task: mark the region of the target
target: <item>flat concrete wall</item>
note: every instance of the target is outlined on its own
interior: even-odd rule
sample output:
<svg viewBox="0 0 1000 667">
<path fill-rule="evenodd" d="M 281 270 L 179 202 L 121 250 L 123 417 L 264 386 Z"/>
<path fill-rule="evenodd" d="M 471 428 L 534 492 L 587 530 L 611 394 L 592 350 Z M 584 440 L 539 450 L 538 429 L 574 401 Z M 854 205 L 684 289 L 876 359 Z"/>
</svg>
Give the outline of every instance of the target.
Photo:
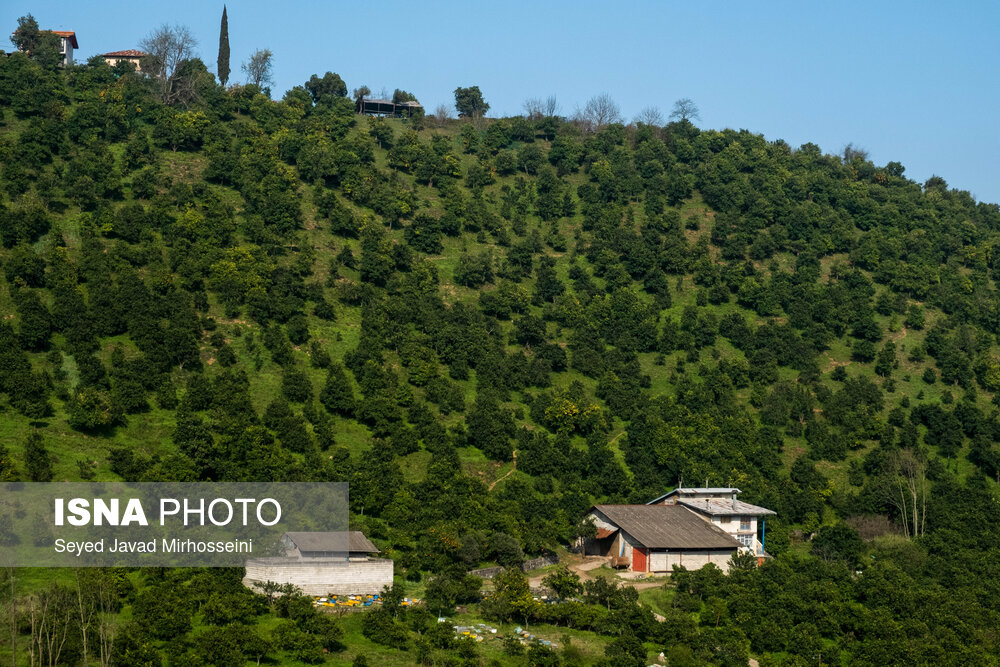
<svg viewBox="0 0 1000 667">
<path fill-rule="evenodd" d="M 391 586 L 393 582 L 393 561 L 389 559 L 378 559 L 346 562 L 342 559 L 255 559 L 247 562 L 244 585 L 252 588 L 267 581 L 293 584 L 302 590 L 303 594 L 323 596 L 328 594 L 345 595 L 380 593 L 385 586 Z"/>
<path fill-rule="evenodd" d="M 694 551 L 654 552 L 651 556 L 651 562 L 655 569 L 651 571 L 668 572 L 672 571 L 673 565 L 682 565 L 689 570 L 698 569 L 710 563 L 714 564 L 724 572 L 728 572 L 729 560 L 736 549 L 732 551 Z"/>
</svg>

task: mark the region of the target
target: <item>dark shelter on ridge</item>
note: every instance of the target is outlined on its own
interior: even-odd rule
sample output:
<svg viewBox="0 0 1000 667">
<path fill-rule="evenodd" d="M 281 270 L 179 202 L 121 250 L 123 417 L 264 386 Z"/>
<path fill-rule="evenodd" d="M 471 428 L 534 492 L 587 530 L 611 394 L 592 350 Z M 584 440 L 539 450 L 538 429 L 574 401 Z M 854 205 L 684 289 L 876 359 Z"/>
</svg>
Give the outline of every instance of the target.
<svg viewBox="0 0 1000 667">
<path fill-rule="evenodd" d="M 422 110 L 423 106 L 419 102 L 413 101 L 406 101 L 397 103 L 389 99 L 377 99 L 360 97 L 356 103 L 356 112 L 362 114 L 376 116 L 408 118 L 413 116 L 418 110 Z"/>
</svg>

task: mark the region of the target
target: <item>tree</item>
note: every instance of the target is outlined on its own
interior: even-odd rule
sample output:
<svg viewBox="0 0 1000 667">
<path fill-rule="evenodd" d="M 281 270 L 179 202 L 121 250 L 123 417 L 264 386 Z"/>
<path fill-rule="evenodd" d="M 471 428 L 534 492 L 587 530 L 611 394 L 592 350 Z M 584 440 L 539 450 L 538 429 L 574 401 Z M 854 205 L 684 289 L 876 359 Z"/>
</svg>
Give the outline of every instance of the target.
<svg viewBox="0 0 1000 667">
<path fill-rule="evenodd" d="M 241 65 L 241 69 L 247 76 L 247 83 L 260 87 L 271 84 L 273 81 L 272 73 L 273 61 L 273 53 L 268 49 L 259 49 L 251 55 L 250 60 Z"/>
<path fill-rule="evenodd" d="M 224 4 L 223 14 L 221 19 L 219 49 L 217 63 L 217 71 L 219 82 L 223 87 L 227 84 L 230 72 L 230 50 L 228 28 L 227 8 Z"/>
<path fill-rule="evenodd" d="M 28 478 L 36 482 L 50 482 L 53 478 L 51 457 L 44 443 L 41 433 L 37 430 L 32 430 L 25 443 L 25 465 Z"/>
<path fill-rule="evenodd" d="M 347 88 L 346 84 L 338 74 L 327 71 L 321 78 L 314 74 L 310 78 L 306 83 L 305 87 L 313 97 L 314 103 L 319 104 L 322 98 L 328 98 L 345 97 L 347 94 Z"/>
<path fill-rule="evenodd" d="M 572 572 L 565 566 L 559 566 L 558 568 L 543 578 L 542 583 L 553 590 L 559 598 L 565 600 L 580 594 L 582 590 L 582 586 L 580 578 L 576 573 Z"/>
<path fill-rule="evenodd" d="M 522 105 L 525 117 L 531 120 L 536 120 L 544 117 L 544 102 L 539 98 L 529 98 L 524 101 Z"/>
<path fill-rule="evenodd" d="M 484 600 L 481 607 L 484 616 L 505 622 L 520 618 L 526 625 L 529 618 L 537 608 L 539 603 L 534 600 L 531 593 L 528 580 L 520 569 L 515 566 L 504 570 L 496 575 L 493 579 L 494 593 Z"/>
<path fill-rule="evenodd" d="M 363 85 L 353 90 L 352 95 L 353 99 L 357 102 L 364 98 L 368 97 L 371 93 L 370 89 L 367 85 Z"/>
<path fill-rule="evenodd" d="M 147 54 L 142 65 L 142 70 L 158 80 L 160 101 L 165 104 L 171 104 L 186 96 L 190 91 L 189 83 L 182 75 L 182 65 L 194 57 L 197 41 L 186 26 L 171 26 L 164 24 L 141 41 L 140 46 Z"/>
<path fill-rule="evenodd" d="M 649 106 L 644 108 L 643 108 L 635 118 L 636 122 L 651 126 L 662 126 L 664 123 L 663 115 L 657 106 Z"/>
<path fill-rule="evenodd" d="M 700 112 L 694 101 L 689 98 L 683 98 L 678 100 L 674 104 L 673 109 L 669 117 L 670 119 L 683 122 L 695 119 L 700 119 Z"/>
<path fill-rule="evenodd" d="M 815 555 L 828 560 L 841 560 L 853 567 L 859 561 L 863 546 L 863 542 L 857 531 L 845 523 L 840 522 L 831 526 L 823 526 L 813 541 L 811 552 Z"/>
<path fill-rule="evenodd" d="M 467 88 L 459 87 L 454 90 L 455 98 L 455 105 L 460 117 L 477 118 L 484 116 L 491 106 L 485 101 L 481 92 L 478 86 L 465 87 Z"/>
<path fill-rule="evenodd" d="M 401 104 L 407 102 L 418 102 L 418 100 L 414 94 L 398 88 L 396 88 L 391 98 L 394 104 Z"/>
<path fill-rule="evenodd" d="M 925 531 L 928 483 L 926 477 L 926 462 L 911 450 L 899 450 L 890 461 L 891 479 L 886 488 L 889 503 L 898 511 L 907 537 L 920 537 Z"/>
<path fill-rule="evenodd" d="M 54 67 L 61 62 L 59 38 L 49 31 L 41 31 L 34 17 L 30 13 L 18 19 L 18 27 L 11 36 L 11 41 L 19 51 L 24 53 L 34 60 L 46 67 Z"/>
<path fill-rule="evenodd" d="M 614 123 L 620 123 L 623 119 L 619 106 L 608 93 L 602 93 L 591 98 L 587 103 L 582 113 L 583 118 L 588 124 L 593 131 L 598 131 L 606 125 Z"/>
</svg>

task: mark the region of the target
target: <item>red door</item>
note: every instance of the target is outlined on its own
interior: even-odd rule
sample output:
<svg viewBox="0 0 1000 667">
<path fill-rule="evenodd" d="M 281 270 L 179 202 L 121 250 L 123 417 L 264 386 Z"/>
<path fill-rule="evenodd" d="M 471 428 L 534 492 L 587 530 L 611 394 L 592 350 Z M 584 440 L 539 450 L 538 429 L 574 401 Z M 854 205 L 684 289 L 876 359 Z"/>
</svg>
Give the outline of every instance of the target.
<svg viewBox="0 0 1000 667">
<path fill-rule="evenodd" d="M 632 570 L 636 572 L 647 572 L 647 552 L 645 548 L 637 547 L 633 549 L 633 557 Z"/>
</svg>

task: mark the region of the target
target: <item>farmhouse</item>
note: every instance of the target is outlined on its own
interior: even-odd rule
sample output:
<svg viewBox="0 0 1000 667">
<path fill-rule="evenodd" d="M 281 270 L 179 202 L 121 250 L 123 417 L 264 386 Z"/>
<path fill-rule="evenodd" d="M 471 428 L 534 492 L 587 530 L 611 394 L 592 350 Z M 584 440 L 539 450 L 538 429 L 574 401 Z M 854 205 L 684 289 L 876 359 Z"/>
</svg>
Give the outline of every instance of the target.
<svg viewBox="0 0 1000 667">
<path fill-rule="evenodd" d="M 133 49 L 117 51 L 101 54 L 101 56 L 109 66 L 113 67 L 120 62 L 127 62 L 133 64 L 137 72 L 141 72 L 141 59 L 147 55 L 145 52 Z"/>
<path fill-rule="evenodd" d="M 695 570 L 711 562 L 726 571 L 730 557 L 742 546 L 737 540 L 684 507 L 675 505 L 598 505 L 593 507 L 588 515 L 597 527 L 596 537 L 585 542 L 584 555 L 597 555 L 611 557 L 617 565 L 625 566 L 633 572 L 670 572 L 675 564 Z"/>
<path fill-rule="evenodd" d="M 765 517 L 776 512 L 737 500 L 738 488 L 679 488 L 644 505 L 596 505 L 587 514 L 597 529 L 596 535 L 583 541 L 584 554 L 609 557 L 614 565 L 636 572 L 670 572 L 675 564 L 694 570 L 711 562 L 724 571 L 728 570 L 730 558 L 739 551 L 749 552 L 761 559 L 768 556 L 764 550 L 764 540 L 757 537 L 758 521 L 763 531 Z"/>
<path fill-rule="evenodd" d="M 258 588 L 267 581 L 297 586 L 305 595 L 344 595 L 380 593 L 384 586 L 392 586 L 394 561 L 371 556 L 380 552 L 361 531 L 351 531 L 348 536 L 346 553 L 343 532 L 289 532 L 284 534 L 281 541 L 285 548 L 285 557 L 250 559 L 245 566 L 244 586 Z"/>
<path fill-rule="evenodd" d="M 737 496 L 741 493 L 740 489 L 731 487 L 715 488 L 684 488 L 680 487 L 649 502 L 650 505 L 679 505 L 685 507 L 737 539 L 745 548 L 760 557 L 767 557 L 764 547 L 766 536 L 766 515 L 777 515 L 774 511 L 738 500 Z M 758 527 L 761 535 L 763 539 L 758 539 Z"/>
</svg>

